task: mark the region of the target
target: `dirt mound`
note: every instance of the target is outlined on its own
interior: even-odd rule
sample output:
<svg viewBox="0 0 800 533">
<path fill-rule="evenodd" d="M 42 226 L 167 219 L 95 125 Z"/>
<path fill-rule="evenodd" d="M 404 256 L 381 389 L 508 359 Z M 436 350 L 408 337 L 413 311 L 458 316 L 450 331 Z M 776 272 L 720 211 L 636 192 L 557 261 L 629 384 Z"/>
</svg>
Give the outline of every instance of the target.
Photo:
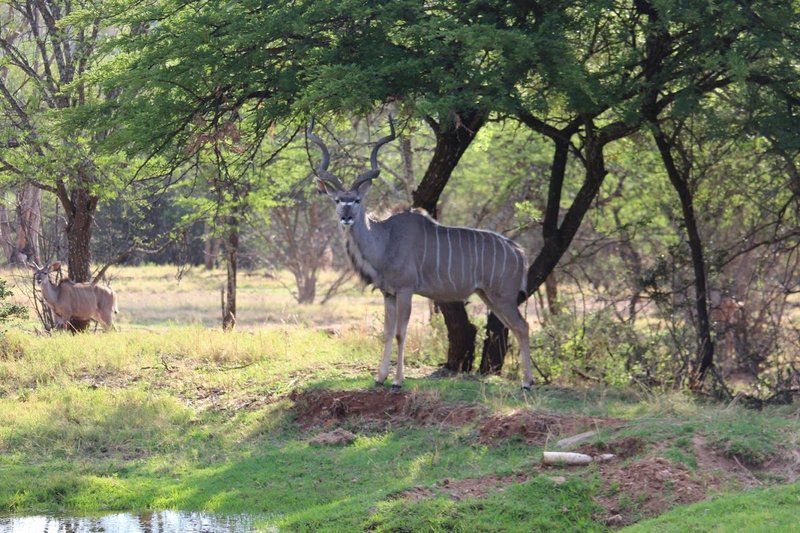
<svg viewBox="0 0 800 533">
<path fill-rule="evenodd" d="M 518 411 L 510 414 L 490 416 L 484 420 L 479 430 L 479 439 L 481 443 L 495 445 L 505 440 L 512 439 L 520 439 L 527 444 L 541 445 L 558 435 L 571 434 L 593 428 L 600 425 L 608 425 L 615 424 L 615 420 L 577 416 L 572 417 L 548 414 L 531 411 Z"/>
<path fill-rule="evenodd" d="M 762 486 L 765 484 L 754 474 L 765 474 L 779 480 L 783 483 L 792 483 L 800 479 L 800 450 L 796 449 L 790 450 L 780 449 L 771 457 L 762 463 L 757 465 L 748 464 L 734 455 L 730 457 L 709 445 L 704 437 L 700 435 L 695 435 L 692 441 L 694 453 L 700 470 L 717 475 L 723 479 L 733 480 L 746 489 Z"/>
<path fill-rule="evenodd" d="M 515 483 L 523 483 L 529 479 L 529 475 L 521 473 L 502 476 L 496 475 L 489 475 L 478 478 L 472 478 L 453 480 L 446 478 L 431 487 L 416 487 L 396 494 L 392 499 L 407 499 L 413 501 L 418 501 L 433 497 L 439 494 L 446 494 L 456 501 L 468 498 L 481 498 L 486 496 L 491 492 L 502 492 L 505 486 Z"/>
<path fill-rule="evenodd" d="M 598 503 L 604 507 L 607 513 L 604 519 L 607 525 L 618 527 L 661 514 L 675 505 L 692 503 L 705 499 L 709 485 L 706 480 L 693 476 L 683 465 L 675 464 L 662 457 L 656 457 L 642 460 L 625 465 L 615 464 L 603 465 L 600 470 L 603 481 L 603 495 L 597 498 Z"/>
<path fill-rule="evenodd" d="M 624 459 L 632 457 L 638 454 L 644 449 L 645 445 L 644 441 L 640 438 L 636 437 L 627 437 L 622 439 L 610 442 L 601 442 L 583 445 L 579 447 L 574 451 L 594 456 L 604 454 L 614 454 L 616 459 Z"/>
<path fill-rule="evenodd" d="M 317 425 L 329 425 L 342 420 L 358 420 L 396 425 L 405 423 L 432 424 L 440 424 L 452 426 L 464 425 L 479 418 L 485 412 L 482 407 L 470 404 L 446 404 L 427 394 L 407 392 L 392 392 L 386 389 L 352 390 L 345 391 L 337 390 L 319 389 L 315 390 L 293 392 L 288 396 L 294 403 L 293 409 L 297 422 L 306 427 Z"/>
</svg>

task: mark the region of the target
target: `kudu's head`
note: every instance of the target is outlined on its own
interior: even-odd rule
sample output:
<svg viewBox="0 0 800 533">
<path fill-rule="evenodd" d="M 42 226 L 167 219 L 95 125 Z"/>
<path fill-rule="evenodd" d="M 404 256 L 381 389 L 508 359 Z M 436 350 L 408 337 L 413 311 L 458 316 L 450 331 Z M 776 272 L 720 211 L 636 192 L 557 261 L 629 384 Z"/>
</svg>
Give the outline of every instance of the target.
<svg viewBox="0 0 800 533">
<path fill-rule="evenodd" d="M 370 159 L 371 169 L 358 176 L 350 187 L 346 188 L 341 180 L 327 170 L 330 160 L 330 155 L 327 147 L 320 137 L 313 133 L 314 121 L 313 117 L 307 131 L 307 138 L 319 147 L 322 153 L 322 159 L 316 169 L 318 190 L 328 195 L 336 204 L 336 212 L 340 223 L 344 226 L 351 226 L 363 213 L 363 200 L 374 179 L 379 175 L 380 171 L 377 158 L 379 149 L 385 144 L 395 139 L 395 132 L 393 120 L 389 115 L 390 135 L 380 139 L 373 148 Z"/>
<path fill-rule="evenodd" d="M 60 270 L 61 266 L 61 262 L 55 262 L 50 265 L 45 267 L 41 267 L 33 262 L 29 262 L 28 265 L 34 272 L 34 280 L 37 286 L 40 286 L 47 281 L 49 281 L 49 273 L 54 272 Z"/>
</svg>

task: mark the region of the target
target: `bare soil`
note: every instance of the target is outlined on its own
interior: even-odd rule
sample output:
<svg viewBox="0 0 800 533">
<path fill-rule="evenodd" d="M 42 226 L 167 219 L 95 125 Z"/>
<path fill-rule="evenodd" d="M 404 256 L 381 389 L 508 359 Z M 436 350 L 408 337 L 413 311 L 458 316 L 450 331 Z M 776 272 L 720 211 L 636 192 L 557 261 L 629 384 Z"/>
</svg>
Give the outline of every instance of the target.
<svg viewBox="0 0 800 533">
<path fill-rule="evenodd" d="M 356 435 L 351 432 L 341 428 L 336 428 L 335 430 L 328 432 L 321 433 L 309 440 L 309 444 L 321 446 L 345 446 L 350 444 L 355 441 Z"/>
<path fill-rule="evenodd" d="M 635 437 L 626 437 L 622 439 L 610 442 L 604 442 L 584 444 L 573 451 L 594 456 L 602 454 L 615 454 L 614 460 L 625 459 L 632 457 L 641 453 L 645 447 L 645 443 L 641 438 Z"/>
<path fill-rule="evenodd" d="M 530 411 L 517 411 L 510 414 L 490 416 L 483 421 L 479 429 L 479 439 L 482 444 L 497 445 L 508 439 L 519 439 L 527 444 L 536 445 L 543 445 L 559 435 L 571 435 L 601 426 L 615 426 L 619 421 L 613 419 L 597 418 L 578 416 L 565 416 L 541 413 Z"/>
<path fill-rule="evenodd" d="M 430 395 L 403 391 L 394 392 L 386 389 L 376 388 L 368 390 L 355 390 L 341 391 L 324 389 L 292 392 L 288 398 L 294 402 L 293 410 L 297 423 L 306 428 L 319 425 L 328 426 L 341 421 L 360 422 L 368 429 L 378 423 L 392 426 L 408 424 L 461 426 L 477 420 L 485 413 L 485 408 L 472 404 L 450 404 L 444 403 Z"/>
<path fill-rule="evenodd" d="M 722 479 L 735 482 L 742 488 L 747 489 L 765 485 L 758 476 L 767 476 L 778 480 L 782 483 L 792 483 L 800 479 L 800 449 L 782 449 L 763 463 L 755 465 L 745 463 L 736 456 L 730 457 L 709 445 L 704 437 L 696 434 L 693 438 L 693 449 L 700 470 L 716 473 Z"/>
<path fill-rule="evenodd" d="M 676 505 L 693 503 L 705 499 L 709 489 L 717 487 L 714 479 L 700 474 L 692 474 L 682 465 L 674 463 L 661 457 L 643 459 L 627 464 L 618 463 L 604 464 L 599 467 L 603 481 L 603 495 L 597 498 L 598 503 L 605 509 L 605 514 L 602 518 L 608 526 L 619 527 L 647 518 L 659 515 Z"/>
</svg>

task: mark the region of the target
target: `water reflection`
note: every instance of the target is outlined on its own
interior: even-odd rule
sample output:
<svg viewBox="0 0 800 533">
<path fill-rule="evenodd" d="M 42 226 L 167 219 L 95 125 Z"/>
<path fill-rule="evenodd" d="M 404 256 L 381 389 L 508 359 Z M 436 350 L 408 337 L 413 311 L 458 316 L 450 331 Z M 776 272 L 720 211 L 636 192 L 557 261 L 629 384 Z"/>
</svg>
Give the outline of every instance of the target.
<svg viewBox="0 0 800 533">
<path fill-rule="evenodd" d="M 139 514 L 121 513 L 84 517 L 50 515 L 14 517 L 0 517 L 0 532 L 5 533 L 182 533 L 247 533 L 255 531 L 278 531 L 272 528 L 257 527 L 255 515 L 219 515 L 197 512 L 169 511 L 160 511 Z"/>
</svg>

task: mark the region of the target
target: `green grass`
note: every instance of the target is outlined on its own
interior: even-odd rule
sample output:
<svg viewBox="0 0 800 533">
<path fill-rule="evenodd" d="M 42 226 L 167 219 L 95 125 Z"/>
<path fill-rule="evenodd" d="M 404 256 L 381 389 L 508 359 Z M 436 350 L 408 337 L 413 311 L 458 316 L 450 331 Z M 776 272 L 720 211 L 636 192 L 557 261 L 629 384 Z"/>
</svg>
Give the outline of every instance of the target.
<svg viewBox="0 0 800 533">
<path fill-rule="evenodd" d="M 170 325 L 142 307 L 124 320 L 121 333 L 40 336 L 29 325 L 10 329 L 0 340 L 0 514 L 175 509 L 257 513 L 268 524 L 287 530 L 361 530 L 552 531 L 603 530 L 606 513 L 593 499 L 609 492 L 597 467 L 540 471 L 541 447 L 510 440 L 491 447 L 479 442 L 477 424 L 458 427 L 438 426 L 364 427 L 352 421 L 342 423 L 358 435 L 350 447 L 312 447 L 307 442 L 320 428 L 303 429 L 292 418 L 287 393 L 304 388 L 359 389 L 369 387 L 381 350 L 379 331 L 370 321 L 381 319 L 371 295 L 353 291 L 332 308 L 291 305 L 275 281 L 245 278 L 245 297 L 266 289 L 291 316 L 304 318 L 225 333 L 188 318 L 182 304 L 160 297 L 157 314 L 176 304 L 176 318 L 195 325 Z M 621 419 L 622 428 L 615 432 L 602 428 L 598 442 L 635 435 L 646 443 L 645 456 L 661 456 L 695 471 L 698 467 L 692 443 L 697 434 L 720 453 L 754 466 L 798 446 L 800 423 L 796 406 L 758 412 L 699 403 L 679 393 L 653 394 L 610 388 L 540 387 L 523 396 L 514 376 L 433 378 L 443 348 L 434 330 L 420 323 L 411 333 L 407 362 L 407 389 L 444 402 L 477 402 L 493 415 L 523 409 L 566 415 L 605 416 Z M 782 509 L 797 499 L 797 485 L 726 497 L 688 508 L 709 519 L 737 508 L 726 499 L 743 497 L 742 509 L 773 496 L 789 503 L 747 514 L 754 529 L 780 523 Z M 403 491 L 461 479 L 523 473 L 527 480 L 490 491 L 485 497 L 454 500 L 444 493 L 416 501 L 397 496 Z M 163 267 L 122 270 L 119 282 L 130 301 L 137 301 L 135 280 L 156 293 L 167 285 L 180 297 L 200 291 L 214 275 L 196 271 L 183 279 L 181 290 Z M 636 508 L 636 494 L 618 493 L 619 500 Z M 720 487 L 728 492 L 740 489 L 735 480 L 722 480 Z M 766 484 L 782 481 L 774 476 L 758 474 Z M 550 477 L 564 475 L 567 482 L 556 485 Z"/>
<path fill-rule="evenodd" d="M 654 519 L 648 520 L 623 530 L 628 533 L 656 531 L 663 532 L 733 532 L 800 531 L 800 482 L 791 485 L 751 491 L 740 494 L 728 494 L 706 501 L 672 510 Z"/>
</svg>

